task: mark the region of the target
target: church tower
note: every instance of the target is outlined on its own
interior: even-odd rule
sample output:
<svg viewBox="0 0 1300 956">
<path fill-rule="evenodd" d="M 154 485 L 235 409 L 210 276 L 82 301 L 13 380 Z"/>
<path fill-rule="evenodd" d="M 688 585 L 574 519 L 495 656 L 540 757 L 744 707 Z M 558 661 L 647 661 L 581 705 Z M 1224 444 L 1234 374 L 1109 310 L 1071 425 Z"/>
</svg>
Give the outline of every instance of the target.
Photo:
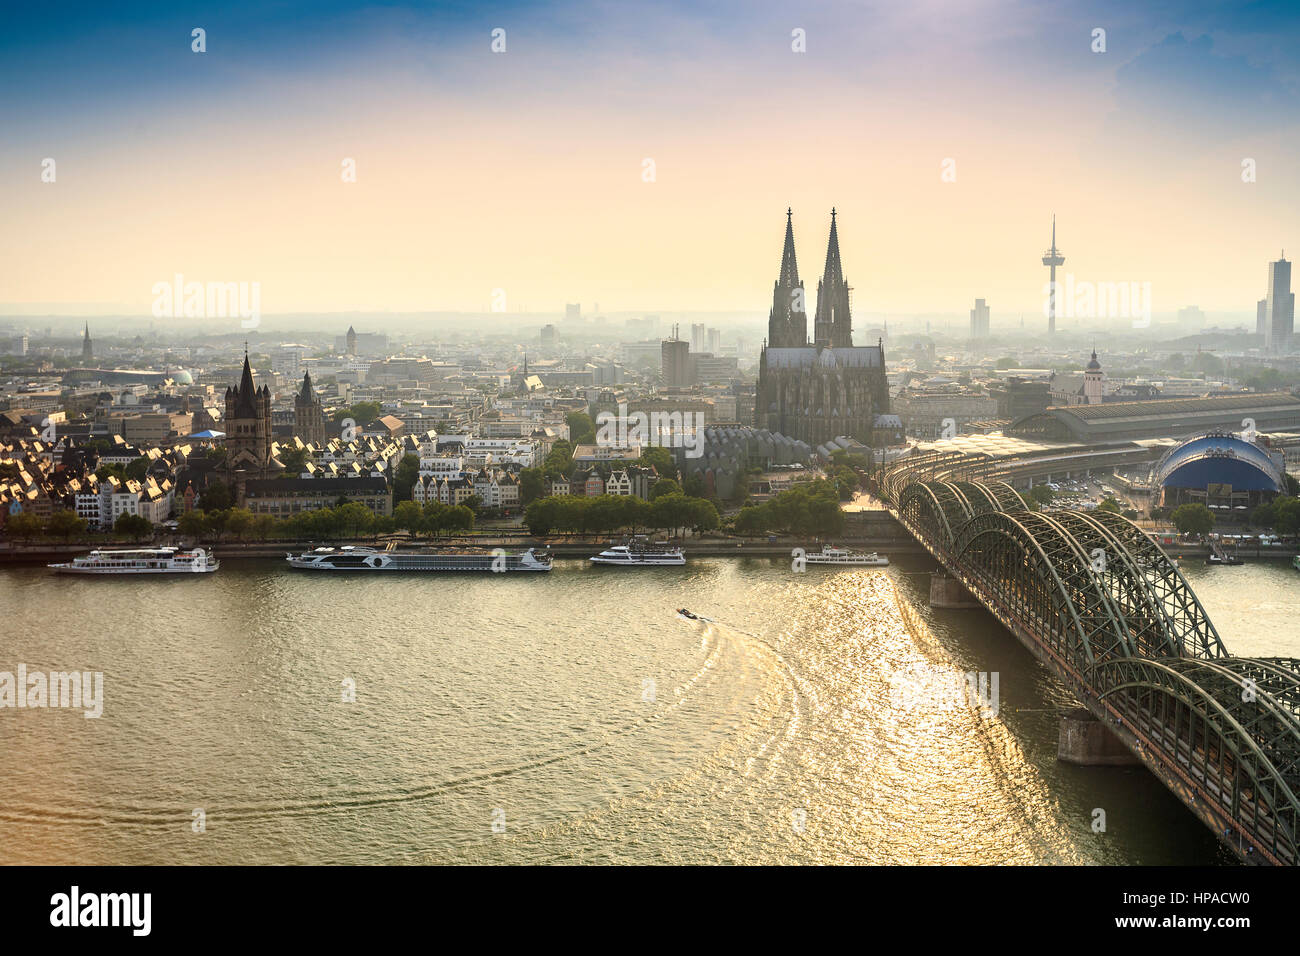
<svg viewBox="0 0 1300 956">
<path fill-rule="evenodd" d="M 842 271 L 835 212 L 832 208 L 832 220 L 823 276 L 818 285 L 818 295 L 814 326 L 814 345 L 819 349 L 827 347 L 842 348 L 852 347 L 852 335 L 849 294 L 850 290 Z"/>
<path fill-rule="evenodd" d="M 804 347 L 807 343 L 807 322 L 804 286 L 799 279 L 792 228 L 792 210 L 788 208 L 782 260 L 779 276 L 774 284 L 773 305 L 770 313 L 767 346 L 778 348 Z"/>
<path fill-rule="evenodd" d="M 348 355 L 356 356 L 357 352 L 357 335 L 353 327 L 349 326 L 346 335 L 346 344 Z"/>
<path fill-rule="evenodd" d="M 93 350 L 87 322 L 85 326 L 82 348 L 82 353 L 81 357 L 84 364 L 93 361 Z"/>
<path fill-rule="evenodd" d="M 1084 373 L 1083 394 L 1083 404 L 1103 404 L 1103 383 L 1104 375 L 1094 348 L 1089 362 Z"/>
<path fill-rule="evenodd" d="M 305 443 L 321 446 L 325 444 L 324 416 L 321 402 L 314 392 L 309 371 L 306 371 L 300 391 L 295 397 L 294 422 L 294 434 Z"/>
<path fill-rule="evenodd" d="M 223 468 L 224 476 L 237 503 L 242 505 L 244 498 L 244 484 L 246 480 L 273 477 L 284 469 L 272 455 L 271 393 L 265 384 L 259 390 L 255 386 L 247 351 L 238 388 L 228 388 L 225 395 L 225 417 L 224 421 L 226 457 Z"/>
</svg>

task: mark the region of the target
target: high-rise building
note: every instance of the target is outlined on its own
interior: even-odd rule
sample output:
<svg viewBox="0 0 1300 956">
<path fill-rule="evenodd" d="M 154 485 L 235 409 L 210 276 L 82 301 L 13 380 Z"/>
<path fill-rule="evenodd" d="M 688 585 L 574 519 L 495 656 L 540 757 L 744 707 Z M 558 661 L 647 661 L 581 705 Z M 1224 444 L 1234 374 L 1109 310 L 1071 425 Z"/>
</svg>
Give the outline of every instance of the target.
<svg viewBox="0 0 1300 956">
<path fill-rule="evenodd" d="M 1291 290 L 1291 263 L 1283 257 L 1269 264 L 1269 271 L 1266 304 L 1264 349 L 1274 353 L 1283 353 L 1290 350 L 1294 326 L 1295 297 Z"/>
<path fill-rule="evenodd" d="M 673 339 L 664 340 L 661 345 L 661 374 L 662 384 L 666 387 L 687 387 L 694 384 L 690 373 L 689 342 L 679 339 L 677 326 L 673 326 Z"/>
<path fill-rule="evenodd" d="M 990 312 L 985 299 L 975 299 L 975 306 L 970 312 L 970 339 L 986 338 L 989 333 Z"/>
<path fill-rule="evenodd" d="M 1052 238 L 1051 248 L 1042 256 L 1042 264 L 1049 267 L 1048 317 L 1049 321 L 1048 331 L 1049 335 L 1055 334 L 1056 328 L 1055 324 L 1056 314 L 1056 268 L 1063 264 L 1065 260 L 1056 246 L 1055 229 L 1055 218 L 1053 215 Z"/>
<path fill-rule="evenodd" d="M 818 285 L 814 344 L 808 345 L 803 290 L 796 265 L 791 213 L 789 209 L 781 268 L 775 287 L 767 339 L 760 354 L 758 382 L 754 408 L 754 425 L 817 446 L 842 435 L 870 445 L 874 438 L 876 416 L 890 412 L 882 345 L 853 347 L 849 287 L 842 273 L 836 218 L 834 209 L 823 276 Z"/>
<path fill-rule="evenodd" d="M 1267 298 L 1257 300 L 1256 334 L 1262 344 L 1266 337 L 1267 305 Z"/>
<path fill-rule="evenodd" d="M 699 352 L 705 351 L 705 344 L 706 328 L 704 324 L 700 323 L 693 323 L 691 326 L 691 347 L 692 351 Z"/>
</svg>

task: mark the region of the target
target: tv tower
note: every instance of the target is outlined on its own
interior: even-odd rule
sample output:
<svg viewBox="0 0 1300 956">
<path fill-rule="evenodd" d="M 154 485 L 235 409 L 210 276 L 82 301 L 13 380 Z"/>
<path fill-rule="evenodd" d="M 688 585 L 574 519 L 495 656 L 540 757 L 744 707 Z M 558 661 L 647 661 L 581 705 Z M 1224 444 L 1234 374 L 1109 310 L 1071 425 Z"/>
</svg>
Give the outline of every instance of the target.
<svg viewBox="0 0 1300 956">
<path fill-rule="evenodd" d="M 1049 303 L 1049 336 L 1055 333 L 1055 323 L 1056 285 L 1055 275 L 1057 266 L 1063 265 L 1065 260 L 1056 246 L 1055 237 L 1055 218 L 1053 214 L 1052 237 L 1052 245 L 1042 258 L 1042 264 L 1050 268 Z"/>
</svg>

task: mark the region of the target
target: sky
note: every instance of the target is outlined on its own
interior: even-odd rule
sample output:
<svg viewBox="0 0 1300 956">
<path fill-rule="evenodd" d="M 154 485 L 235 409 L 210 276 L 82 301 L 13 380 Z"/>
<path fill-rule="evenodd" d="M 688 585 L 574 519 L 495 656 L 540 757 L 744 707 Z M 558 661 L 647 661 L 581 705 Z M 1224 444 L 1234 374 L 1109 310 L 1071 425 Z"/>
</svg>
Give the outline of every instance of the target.
<svg viewBox="0 0 1300 956">
<path fill-rule="evenodd" d="M 1265 291 L 1268 261 L 1300 241 L 1300 4 L 989 0 L 783 4 L 761 2 L 435 3 L 36 4 L 5 10 L 0 54 L 0 310 L 149 314 L 160 281 L 259 283 L 261 312 L 562 310 L 567 301 L 606 311 L 752 311 L 765 316 L 780 261 L 786 207 L 792 208 L 800 271 L 811 292 L 821 271 L 833 206 L 856 314 L 966 313 L 976 297 L 988 299 L 995 327 L 1041 309 L 1052 215 L 1068 272 L 1079 282 L 1150 282 L 1152 308 L 1250 313 Z M 194 28 L 205 30 L 205 53 L 192 51 Z M 505 52 L 493 52 L 493 30 L 504 30 Z"/>
</svg>

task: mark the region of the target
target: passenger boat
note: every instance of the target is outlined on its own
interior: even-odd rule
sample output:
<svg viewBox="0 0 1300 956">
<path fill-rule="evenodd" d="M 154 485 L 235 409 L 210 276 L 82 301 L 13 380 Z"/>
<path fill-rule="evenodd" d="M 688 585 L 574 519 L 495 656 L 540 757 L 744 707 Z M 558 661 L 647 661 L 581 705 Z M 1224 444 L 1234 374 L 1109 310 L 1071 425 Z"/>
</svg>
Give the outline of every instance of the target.
<svg viewBox="0 0 1300 956">
<path fill-rule="evenodd" d="M 680 566 L 685 564 L 685 557 L 682 549 L 664 542 L 653 542 L 642 539 L 636 539 L 624 545 L 613 546 L 590 558 L 593 564 L 629 566 Z"/>
<path fill-rule="evenodd" d="M 813 553 L 807 553 L 804 558 L 808 564 L 838 565 L 855 566 L 889 566 L 889 561 L 887 557 L 881 556 L 874 552 L 867 553 L 841 549 L 823 545 L 821 551 Z"/>
<path fill-rule="evenodd" d="M 97 549 L 70 562 L 52 563 L 47 566 L 59 573 L 97 575 L 180 574 L 198 574 L 215 572 L 221 563 L 202 548 L 183 550 L 171 547 L 149 549 L 113 550 Z"/>
<path fill-rule="evenodd" d="M 386 551 L 369 547 L 343 546 L 338 548 L 322 547 L 296 555 L 290 553 L 285 558 L 292 569 L 321 571 L 404 572 L 546 572 L 552 570 L 552 558 L 548 553 L 530 549 L 521 553 L 507 553 L 503 549 L 450 551 Z"/>
</svg>

